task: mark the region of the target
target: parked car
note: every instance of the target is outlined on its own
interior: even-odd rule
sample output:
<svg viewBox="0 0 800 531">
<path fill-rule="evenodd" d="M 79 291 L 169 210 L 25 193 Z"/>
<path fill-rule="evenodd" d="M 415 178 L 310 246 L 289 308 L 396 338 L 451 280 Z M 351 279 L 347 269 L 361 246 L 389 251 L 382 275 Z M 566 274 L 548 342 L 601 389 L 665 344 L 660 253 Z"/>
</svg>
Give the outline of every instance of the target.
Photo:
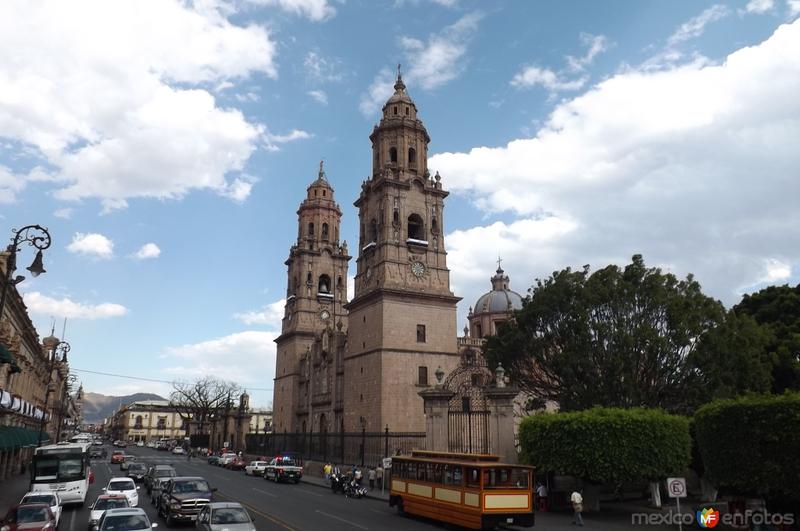
<svg viewBox="0 0 800 531">
<path fill-rule="evenodd" d="M 27 504 L 44 503 L 48 505 L 56 520 L 56 527 L 58 525 L 62 511 L 61 501 L 57 492 L 53 491 L 33 491 L 25 494 L 20 501 L 20 505 Z"/>
<path fill-rule="evenodd" d="M 129 465 L 127 472 L 127 476 L 134 480 L 135 482 L 139 481 L 143 481 L 145 475 L 147 471 L 147 467 L 144 463 L 134 462 Z"/>
<path fill-rule="evenodd" d="M 127 497 L 131 507 L 136 507 L 138 504 L 138 491 L 139 487 L 135 485 L 134 481 L 127 477 L 112 477 L 109 481 L 107 487 L 103 489 L 104 493 L 111 494 L 123 495 Z"/>
<path fill-rule="evenodd" d="M 47 504 L 41 503 L 23 504 L 13 506 L 7 513 L 2 521 L 0 521 L 0 526 L 9 531 L 52 531 L 56 526 L 56 522 L 55 517 Z"/>
<path fill-rule="evenodd" d="M 276 482 L 285 481 L 292 481 L 298 483 L 303 473 L 303 468 L 291 457 L 285 456 L 272 459 L 265 469 L 264 474 L 264 478 L 268 480 L 272 480 Z"/>
<path fill-rule="evenodd" d="M 123 530 L 127 531 L 142 530 L 146 530 L 158 527 L 158 523 L 151 523 L 147 515 L 143 509 L 139 508 L 128 508 L 124 509 L 107 509 L 96 526 L 92 527 L 92 531 L 119 531 Z"/>
<path fill-rule="evenodd" d="M 255 526 L 248 512 L 241 504 L 232 502 L 215 502 L 207 505 L 201 510 L 197 520 L 196 527 L 203 531 L 220 531 L 224 530 L 233 531 L 255 531 Z"/>
<path fill-rule="evenodd" d="M 181 447 L 180 446 L 176 446 L 172 451 L 173 454 L 184 454 L 186 453 L 184 449 Z"/>
<path fill-rule="evenodd" d="M 165 518 L 168 527 L 177 521 L 195 521 L 201 509 L 212 501 L 212 493 L 217 489 L 212 489 L 203 477 L 179 477 L 171 478 L 162 485 L 162 492 L 157 504 L 157 512 Z"/>
<path fill-rule="evenodd" d="M 144 447 L 145 445 L 144 441 L 141 440 L 137 442 L 136 446 L 139 447 Z"/>
<path fill-rule="evenodd" d="M 123 495 L 117 495 L 101 494 L 90 507 L 90 515 L 88 525 L 90 531 L 93 526 L 97 525 L 104 512 L 109 509 L 124 508 L 130 507 L 127 497 Z"/>
<path fill-rule="evenodd" d="M 221 456 L 215 455 L 209 455 L 207 459 L 207 463 L 213 465 L 218 465 L 221 458 Z"/>
<path fill-rule="evenodd" d="M 237 456 L 232 460 L 225 465 L 225 468 L 232 470 L 242 470 L 246 467 L 247 463 L 245 460 Z"/>
<path fill-rule="evenodd" d="M 268 463 L 267 461 L 251 461 L 244 469 L 246 475 L 263 476 L 264 471 Z"/>
<path fill-rule="evenodd" d="M 225 466 L 235 458 L 237 457 L 237 453 L 223 453 L 220 457 L 220 458 L 217 464 L 220 466 Z"/>
<path fill-rule="evenodd" d="M 120 450 L 116 450 L 112 452 L 111 459 L 111 463 L 114 464 L 120 464 L 124 461 L 125 457 L 124 451 Z"/>
</svg>

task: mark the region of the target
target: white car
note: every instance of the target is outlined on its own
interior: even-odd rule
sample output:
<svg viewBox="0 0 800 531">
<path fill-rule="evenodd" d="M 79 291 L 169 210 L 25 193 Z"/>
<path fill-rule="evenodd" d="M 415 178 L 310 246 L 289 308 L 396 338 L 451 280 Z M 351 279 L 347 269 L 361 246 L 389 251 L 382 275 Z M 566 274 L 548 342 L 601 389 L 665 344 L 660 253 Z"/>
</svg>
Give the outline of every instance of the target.
<svg viewBox="0 0 800 531">
<path fill-rule="evenodd" d="M 107 487 L 103 489 L 105 494 L 117 494 L 126 496 L 131 507 L 136 507 L 138 504 L 138 491 L 139 487 L 134 483 L 133 479 L 126 477 L 114 477 L 109 480 Z"/>
<path fill-rule="evenodd" d="M 89 529 L 98 524 L 100 519 L 107 509 L 128 508 L 129 504 L 127 496 L 115 496 L 106 494 L 102 494 L 95 501 L 90 508 L 90 517 L 88 525 Z"/>
<path fill-rule="evenodd" d="M 264 471 L 269 462 L 263 461 L 251 461 L 244 469 L 246 475 L 263 476 Z"/>
<path fill-rule="evenodd" d="M 183 448 L 179 446 L 176 446 L 172 451 L 173 454 L 185 454 L 185 452 Z"/>
<path fill-rule="evenodd" d="M 220 458 L 218 462 L 216 463 L 220 466 L 224 466 L 231 462 L 232 461 L 237 457 L 237 453 L 224 453 Z"/>
<path fill-rule="evenodd" d="M 144 441 L 140 441 L 142 440 L 138 441 L 136 445 L 138 446 L 136 447 L 144 447 Z"/>
<path fill-rule="evenodd" d="M 125 509 L 108 509 L 97 524 L 91 529 L 99 531 L 111 531 L 124 530 L 128 531 L 139 530 L 150 530 L 159 526 L 156 522 L 151 523 L 147 515 L 143 509 L 135 508 L 129 508 Z"/>
<path fill-rule="evenodd" d="M 47 504 L 54 515 L 56 522 L 56 526 L 58 526 L 62 510 L 61 501 L 57 492 L 53 491 L 33 491 L 25 494 L 21 499 L 20 504 L 27 503 L 43 503 Z"/>
</svg>

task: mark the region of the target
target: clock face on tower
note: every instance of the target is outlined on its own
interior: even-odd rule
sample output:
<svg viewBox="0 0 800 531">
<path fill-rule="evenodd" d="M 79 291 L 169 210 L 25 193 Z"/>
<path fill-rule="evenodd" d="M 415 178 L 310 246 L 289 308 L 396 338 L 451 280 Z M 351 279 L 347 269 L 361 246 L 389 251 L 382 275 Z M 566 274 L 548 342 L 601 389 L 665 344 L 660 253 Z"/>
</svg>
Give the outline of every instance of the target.
<svg viewBox="0 0 800 531">
<path fill-rule="evenodd" d="M 320 318 L 323 320 L 327 320 L 330 316 L 330 312 L 329 314 L 328 310 L 322 310 L 320 313 Z"/>
<path fill-rule="evenodd" d="M 424 274 L 426 269 L 424 264 L 422 262 L 416 261 L 411 264 L 411 271 L 416 277 L 420 277 Z"/>
</svg>

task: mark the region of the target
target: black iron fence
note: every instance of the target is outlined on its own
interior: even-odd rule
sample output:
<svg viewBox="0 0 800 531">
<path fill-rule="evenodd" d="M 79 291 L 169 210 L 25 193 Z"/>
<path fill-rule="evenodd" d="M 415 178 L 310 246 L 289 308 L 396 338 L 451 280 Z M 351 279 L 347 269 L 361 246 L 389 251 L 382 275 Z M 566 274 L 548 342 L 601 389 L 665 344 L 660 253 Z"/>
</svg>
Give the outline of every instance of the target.
<svg viewBox="0 0 800 531">
<path fill-rule="evenodd" d="M 448 416 L 449 450 L 455 452 L 480 453 L 489 453 L 490 448 L 489 433 L 489 411 L 449 411 Z"/>
<path fill-rule="evenodd" d="M 246 450 L 248 454 L 268 456 L 289 452 L 297 454 L 305 460 L 328 461 L 343 464 L 358 464 L 362 466 L 378 466 L 384 457 L 402 454 L 408 454 L 415 449 L 425 449 L 425 440 L 426 436 L 424 432 L 391 432 L 387 429 L 383 432 L 345 432 L 305 433 L 301 432 L 289 433 L 270 433 L 264 434 L 252 433 L 246 435 Z"/>
</svg>

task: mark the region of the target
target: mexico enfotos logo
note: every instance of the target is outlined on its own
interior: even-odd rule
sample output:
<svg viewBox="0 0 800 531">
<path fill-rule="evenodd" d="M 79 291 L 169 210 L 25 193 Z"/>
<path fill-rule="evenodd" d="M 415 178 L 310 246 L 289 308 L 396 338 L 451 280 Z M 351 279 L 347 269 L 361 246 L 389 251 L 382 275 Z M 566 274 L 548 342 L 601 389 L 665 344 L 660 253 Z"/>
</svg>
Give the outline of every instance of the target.
<svg viewBox="0 0 800 531">
<path fill-rule="evenodd" d="M 789 513 L 783 514 L 749 510 L 742 512 L 722 514 L 712 507 L 700 508 L 694 515 L 690 513 L 632 513 L 631 518 L 631 524 L 635 526 L 663 525 L 672 526 L 678 525 L 691 526 L 696 523 L 703 529 L 715 528 L 720 523 L 726 526 L 735 526 L 739 527 L 750 526 L 771 526 L 792 525 L 796 522 L 794 514 Z"/>
</svg>

